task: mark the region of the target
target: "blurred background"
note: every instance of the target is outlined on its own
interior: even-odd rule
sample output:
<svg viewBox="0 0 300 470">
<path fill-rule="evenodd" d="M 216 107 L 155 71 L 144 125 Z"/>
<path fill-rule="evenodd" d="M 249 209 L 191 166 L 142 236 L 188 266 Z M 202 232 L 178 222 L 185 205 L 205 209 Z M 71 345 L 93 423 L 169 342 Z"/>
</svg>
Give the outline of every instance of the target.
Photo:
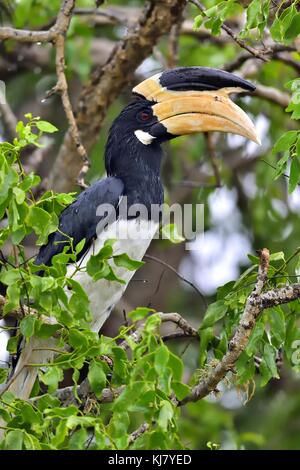
<svg viewBox="0 0 300 470">
<path fill-rule="evenodd" d="M 247 142 L 244 138 L 228 135 L 212 135 L 208 143 L 206 136 L 197 135 L 178 138 L 166 146 L 163 168 L 166 202 L 203 203 L 205 208 L 205 234 L 196 241 L 197 251 L 185 251 L 185 244 L 172 244 L 168 241 L 154 240 L 148 253 L 171 266 L 182 276 L 195 285 L 205 298 L 166 266 L 148 258 L 145 265 L 135 276 L 124 297 L 103 329 L 105 335 L 115 335 L 120 325 L 124 323 L 124 314 L 137 306 L 150 306 L 162 312 L 180 312 L 195 328 L 199 325 L 207 304 L 214 300 L 218 287 L 237 278 L 250 263 L 246 255 L 265 246 L 273 252 L 284 251 L 287 256 L 295 251 L 299 243 L 300 187 L 289 197 L 287 188 L 288 182 L 284 176 L 274 181 L 274 166 L 278 157 L 271 152 L 274 143 L 284 131 L 297 127 L 285 110 L 289 99 L 285 84 L 296 77 L 300 69 L 299 54 L 294 51 L 292 58 L 293 64 L 275 58 L 265 63 L 253 59 L 234 66 L 234 61 L 242 51 L 224 32 L 215 37 L 202 27 L 197 31 L 193 29 L 193 19 L 198 13 L 197 8 L 190 4 L 180 25 L 174 25 L 169 35 L 161 39 L 149 57 L 135 71 L 135 83 L 168 67 L 197 65 L 229 69 L 260 85 L 277 89 L 281 97 L 276 101 L 260 96 L 236 98 L 237 103 L 251 116 L 260 134 L 262 146 Z M 252 399 L 247 402 L 245 392 L 225 388 L 218 397 L 204 399 L 181 410 L 182 415 L 180 423 L 183 441 L 191 448 L 198 449 L 217 445 L 224 449 L 246 448 L 287 449 L 300 449 L 300 378 L 282 365 L 280 381 L 273 379 L 265 388 L 257 389 Z M 24 153 L 23 157 L 26 168 L 35 170 L 42 177 L 45 185 L 68 126 L 59 95 L 54 95 L 46 100 L 47 93 L 56 83 L 54 48 L 49 44 L 24 44 L 8 41 L 0 43 L 0 79 L 5 82 L 7 102 L 18 121 L 28 112 L 52 122 L 60 132 L 44 139 L 45 148 Z M 66 44 L 66 71 L 71 99 L 75 110 L 80 91 L 88 82 L 92 72 L 105 64 L 115 45 L 137 21 L 144 1 L 108 1 L 96 11 L 94 1 L 82 0 L 77 2 Z M 55 19 L 60 4 L 60 0 L 18 0 L 2 3 L 2 22 L 21 28 L 36 29 L 48 29 Z M 130 99 L 133 82 L 129 84 L 109 108 L 96 144 L 90 155 L 92 164 L 87 179 L 91 183 L 104 175 L 103 155 L 108 131 L 113 120 Z M 181 340 L 168 345 L 182 355 L 189 371 L 197 369 L 199 345 L 193 341 Z M 1 107 L 0 126 L 0 140 L 10 140 L 13 136 L 7 108 Z M 241 11 L 228 22 L 233 30 L 239 30 L 244 18 Z M 0 333 L 0 359 L 5 360 L 6 332 Z M 33 239 L 27 246 L 28 257 L 36 252 Z M 268 38 L 268 31 L 259 43 Z M 205 2 L 206 7 L 217 2 Z"/>
</svg>

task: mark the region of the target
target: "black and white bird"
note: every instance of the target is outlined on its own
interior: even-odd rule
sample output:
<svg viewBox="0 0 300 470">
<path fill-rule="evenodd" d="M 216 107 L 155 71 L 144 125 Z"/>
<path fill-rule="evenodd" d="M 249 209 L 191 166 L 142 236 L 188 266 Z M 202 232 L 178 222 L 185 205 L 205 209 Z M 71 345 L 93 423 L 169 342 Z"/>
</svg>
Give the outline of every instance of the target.
<svg viewBox="0 0 300 470">
<path fill-rule="evenodd" d="M 96 230 L 102 215 L 97 214 L 97 208 L 105 203 L 117 208 L 123 196 L 127 196 L 127 207 L 137 204 L 145 205 L 150 214 L 151 206 L 163 204 L 163 189 L 160 173 L 163 154 L 161 144 L 180 135 L 212 131 L 218 131 L 237 134 L 259 143 L 259 139 L 254 126 L 250 119 L 229 97 L 230 93 L 254 92 L 255 86 L 239 77 L 223 71 L 204 67 L 183 67 L 165 71 L 145 80 L 133 89 L 134 99 L 118 116 L 110 129 L 105 152 L 105 164 L 107 177 L 98 181 L 81 193 L 73 203 L 63 211 L 60 218 L 59 231 L 50 235 L 47 245 L 42 246 L 35 262 L 39 265 L 51 265 L 52 257 L 62 251 L 66 238 L 63 234 L 73 238 L 74 247 L 85 238 L 85 246 L 81 254 L 81 267 L 84 268 L 91 255 L 98 253 L 106 239 L 115 238 L 115 233 L 134 232 L 134 236 L 120 237 L 114 245 L 114 254 L 126 253 L 132 258 L 138 260 L 142 259 L 158 227 L 158 220 L 152 220 L 151 216 L 143 218 L 119 218 L 110 224 L 106 230 Z M 95 281 L 82 269 L 73 276 L 85 290 L 89 298 L 93 319 L 91 323 L 91 329 L 98 332 L 108 317 L 113 307 L 121 298 L 134 272 L 121 267 L 113 267 L 117 276 L 125 280 L 125 284 L 103 279 Z M 17 396 L 24 399 L 28 399 L 37 375 L 36 368 L 25 366 L 29 363 L 46 363 L 52 359 L 51 352 L 38 350 L 47 347 L 41 339 L 32 338 L 24 346 L 14 373 L 15 377 L 9 389 Z M 75 267 L 71 265 L 67 268 L 69 277 L 74 273 Z"/>
</svg>

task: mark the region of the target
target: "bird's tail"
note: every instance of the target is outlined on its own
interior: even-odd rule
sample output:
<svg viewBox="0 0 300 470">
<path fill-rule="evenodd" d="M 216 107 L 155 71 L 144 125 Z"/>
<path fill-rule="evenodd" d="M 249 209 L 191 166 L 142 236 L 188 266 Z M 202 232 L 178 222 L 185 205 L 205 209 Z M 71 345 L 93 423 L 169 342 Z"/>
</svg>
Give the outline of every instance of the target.
<svg viewBox="0 0 300 470">
<path fill-rule="evenodd" d="M 53 360 L 54 352 L 50 349 L 55 347 L 55 341 L 53 338 L 45 340 L 34 338 L 30 338 L 29 341 L 23 341 L 22 350 L 15 369 L 8 383 L 8 390 L 14 394 L 18 398 L 26 400 L 29 398 L 38 374 L 38 369 L 42 367 L 42 364 L 46 364 Z"/>
<path fill-rule="evenodd" d="M 5 388 L 8 391 L 12 392 L 15 396 L 17 398 L 25 400 L 29 399 L 33 387 L 38 374 L 38 365 L 45 364 L 53 360 L 54 352 L 48 349 L 55 346 L 55 341 L 53 338 L 45 340 L 35 338 L 31 338 L 26 343 L 23 339 L 22 350 L 16 366 Z M 0 441 L 3 437 L 5 432 L 5 423 L 0 417 Z"/>
</svg>

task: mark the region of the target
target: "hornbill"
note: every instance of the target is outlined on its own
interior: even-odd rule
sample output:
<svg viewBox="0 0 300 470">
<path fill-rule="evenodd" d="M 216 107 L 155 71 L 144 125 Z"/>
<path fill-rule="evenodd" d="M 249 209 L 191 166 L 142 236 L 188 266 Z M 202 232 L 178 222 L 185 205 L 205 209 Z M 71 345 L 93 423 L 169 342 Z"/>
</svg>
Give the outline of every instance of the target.
<svg viewBox="0 0 300 470">
<path fill-rule="evenodd" d="M 160 175 L 161 163 L 163 155 L 161 144 L 180 135 L 212 131 L 218 131 L 237 134 L 259 143 L 259 139 L 253 124 L 249 118 L 229 97 L 230 93 L 253 92 L 256 86 L 239 77 L 224 71 L 202 67 L 181 67 L 162 72 L 143 81 L 133 89 L 133 100 L 120 114 L 113 123 L 110 130 L 105 151 L 105 164 L 107 177 L 96 182 L 80 194 L 74 202 L 63 211 L 60 217 L 59 230 L 49 236 L 48 243 L 41 248 L 35 260 L 36 265 L 51 265 L 52 256 L 62 252 L 66 239 L 72 237 L 74 247 L 85 238 L 85 245 L 80 255 L 81 268 L 85 267 L 91 255 L 99 252 L 105 241 L 118 229 L 119 233 L 131 226 L 139 230 L 140 238 L 121 238 L 114 245 L 114 254 L 126 253 L 137 261 L 142 259 L 158 227 L 158 223 L 149 216 L 144 219 L 130 217 L 118 218 L 102 231 L 96 229 L 101 216 L 97 215 L 97 207 L 103 204 L 109 204 L 117 208 L 122 197 L 127 196 L 127 205 L 142 204 L 150 211 L 152 204 L 163 204 L 163 188 Z M 126 284 L 102 279 L 95 281 L 83 270 L 76 272 L 74 277 L 82 286 L 89 297 L 92 316 L 91 329 L 98 332 L 110 313 L 113 307 L 120 299 L 134 273 L 123 268 L 114 267 L 115 274 L 124 280 Z M 45 340 L 31 338 L 29 342 L 24 345 L 14 373 L 16 378 L 12 382 L 10 389 L 17 397 L 28 399 L 37 375 L 35 367 L 26 367 L 26 363 L 45 363 L 52 359 L 51 352 L 35 350 L 46 348 Z M 74 275 L 74 266 L 68 265 L 68 276 Z"/>
</svg>

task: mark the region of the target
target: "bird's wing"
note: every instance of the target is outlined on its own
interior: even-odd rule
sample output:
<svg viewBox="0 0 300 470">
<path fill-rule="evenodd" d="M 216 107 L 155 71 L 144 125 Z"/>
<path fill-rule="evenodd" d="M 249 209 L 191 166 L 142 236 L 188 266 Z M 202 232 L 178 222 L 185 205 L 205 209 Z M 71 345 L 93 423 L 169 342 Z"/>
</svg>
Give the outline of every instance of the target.
<svg viewBox="0 0 300 470">
<path fill-rule="evenodd" d="M 96 234 L 97 225 L 102 217 L 96 214 L 98 206 L 102 204 L 108 204 L 116 208 L 123 193 L 124 187 L 123 181 L 115 177 L 109 177 L 95 183 L 81 193 L 75 201 L 62 212 L 59 223 L 59 230 L 51 234 L 48 239 L 48 243 L 41 247 L 35 261 L 36 265 L 50 265 L 53 256 L 62 252 L 65 244 L 69 242 L 71 236 L 74 248 L 81 240 L 86 239 L 85 246 L 80 256 L 89 246 Z"/>
</svg>

